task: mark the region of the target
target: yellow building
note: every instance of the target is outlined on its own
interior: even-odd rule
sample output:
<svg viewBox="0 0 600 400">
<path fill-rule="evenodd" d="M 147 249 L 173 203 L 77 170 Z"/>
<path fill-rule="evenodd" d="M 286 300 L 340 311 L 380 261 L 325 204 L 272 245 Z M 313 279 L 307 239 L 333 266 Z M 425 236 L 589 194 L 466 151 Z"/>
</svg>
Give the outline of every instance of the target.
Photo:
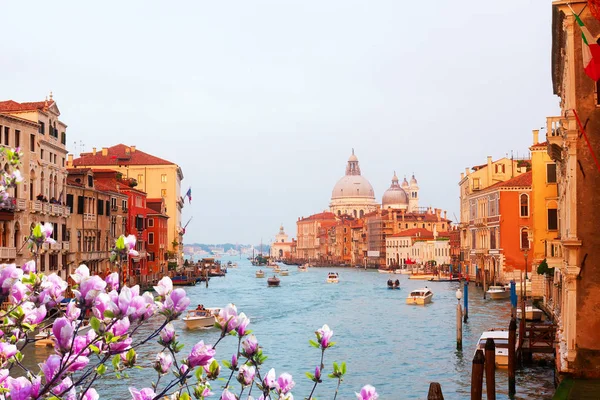
<svg viewBox="0 0 600 400">
<path fill-rule="evenodd" d="M 181 212 L 184 205 L 184 199 L 180 196 L 181 182 L 183 175 L 181 168 L 176 164 L 136 149 L 136 146 L 127 146 L 123 144 L 118 145 L 98 151 L 94 147 L 91 153 L 80 153 L 80 158 L 73 160 L 69 154 L 68 167 L 73 168 L 86 168 L 115 170 L 122 173 L 124 177 L 137 179 L 138 185 L 136 189 L 146 192 L 149 198 L 163 198 L 166 206 L 166 212 L 169 217 L 168 222 L 168 234 L 169 248 L 172 253 L 169 258 L 171 262 L 176 262 L 179 266 L 182 262 L 181 257 L 183 246 L 183 234 Z"/>
</svg>

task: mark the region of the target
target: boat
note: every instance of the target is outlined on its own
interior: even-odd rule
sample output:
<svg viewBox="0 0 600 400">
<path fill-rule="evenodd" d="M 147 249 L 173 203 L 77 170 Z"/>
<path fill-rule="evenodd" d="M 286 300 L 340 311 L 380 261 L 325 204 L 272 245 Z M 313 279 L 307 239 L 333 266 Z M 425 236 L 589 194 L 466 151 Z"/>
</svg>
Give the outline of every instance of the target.
<svg viewBox="0 0 600 400">
<path fill-rule="evenodd" d="M 339 283 L 339 274 L 336 272 L 330 272 L 328 275 L 327 279 L 327 283 Z"/>
<path fill-rule="evenodd" d="M 269 260 L 266 265 L 269 268 L 278 268 L 276 269 L 280 268 L 278 264 L 270 260 Z"/>
<path fill-rule="evenodd" d="M 195 286 L 197 282 L 196 278 L 195 277 L 191 277 L 187 275 L 176 275 L 171 278 L 172 282 L 174 286 Z"/>
<path fill-rule="evenodd" d="M 383 269 L 378 269 L 378 272 L 381 273 L 393 274 L 396 271 L 393 269 L 385 269 L 381 268 Z"/>
<path fill-rule="evenodd" d="M 280 273 L 281 271 L 281 269 L 279 265 L 275 264 L 273 268 L 273 272 L 276 273 Z M 267 266 L 269 266 L 268 264 Z"/>
<path fill-rule="evenodd" d="M 256 271 L 256 278 L 264 278 L 265 276 L 265 275 L 264 271 L 260 270 Z"/>
<path fill-rule="evenodd" d="M 528 304 L 525 308 L 525 312 L 526 320 L 534 321 L 535 320 L 541 320 L 543 314 L 542 310 L 539 309 Z M 522 312 L 522 311 L 521 307 L 517 307 L 517 318 L 521 320 Z"/>
<path fill-rule="evenodd" d="M 387 282 L 387 285 L 388 289 L 400 289 L 400 282 L 398 279 L 394 281 L 393 282 L 390 278 Z"/>
<path fill-rule="evenodd" d="M 499 285 L 491 285 L 487 291 L 486 292 L 486 293 L 490 298 L 495 300 L 500 299 L 508 299 L 510 296 L 510 287 L 503 286 Z"/>
<path fill-rule="evenodd" d="M 460 281 L 460 278 L 456 277 L 445 277 L 435 276 L 428 279 L 428 281 L 433 282 L 455 282 Z"/>
<path fill-rule="evenodd" d="M 308 271 L 308 267 L 307 264 L 303 264 L 305 265 L 299 265 L 298 267 L 298 271 L 301 272 L 306 272 Z"/>
<path fill-rule="evenodd" d="M 508 367 L 508 342 L 509 334 L 508 330 L 502 329 L 494 329 L 489 331 L 484 331 L 481 336 L 476 347 L 475 352 L 480 349 L 485 353 L 485 345 L 488 338 L 494 339 L 495 349 L 495 363 L 496 367 Z"/>
<path fill-rule="evenodd" d="M 432 291 L 428 287 L 412 290 L 405 302 L 408 304 L 413 304 L 422 305 L 430 303 L 432 299 L 433 295 Z"/>
<path fill-rule="evenodd" d="M 270 287 L 275 287 L 279 286 L 280 283 L 280 279 L 278 278 L 274 275 L 274 276 L 267 279 L 268 285 Z"/>
<path fill-rule="evenodd" d="M 237 262 L 234 262 L 230 264 L 228 262 L 228 268 L 238 268 L 238 266 Z"/>
<path fill-rule="evenodd" d="M 185 324 L 187 329 L 205 328 L 214 326 L 215 322 L 215 316 L 211 310 L 207 309 L 197 309 L 195 310 L 191 310 L 187 312 L 186 317 L 182 318 Z"/>
<path fill-rule="evenodd" d="M 55 344 L 54 335 L 51 327 L 48 328 L 41 331 L 35 335 L 35 346 L 40 346 L 53 347 Z M 87 334 L 90 330 L 92 328 L 88 320 L 83 320 L 85 321 L 78 320 L 80 324 L 77 332 L 77 336 L 83 336 Z"/>
<path fill-rule="evenodd" d="M 280 271 L 280 275 L 283 276 L 288 276 L 289 274 L 289 270 L 287 269 L 281 269 Z"/>
</svg>

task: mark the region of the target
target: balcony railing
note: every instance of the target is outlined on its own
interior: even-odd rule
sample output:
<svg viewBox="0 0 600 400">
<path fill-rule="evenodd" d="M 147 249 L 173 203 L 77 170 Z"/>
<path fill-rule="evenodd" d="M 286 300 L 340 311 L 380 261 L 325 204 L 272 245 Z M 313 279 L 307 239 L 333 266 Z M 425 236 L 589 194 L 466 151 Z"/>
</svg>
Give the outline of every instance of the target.
<svg viewBox="0 0 600 400">
<path fill-rule="evenodd" d="M 30 211 L 33 213 L 39 212 L 41 213 L 43 208 L 42 205 L 43 204 L 39 201 L 37 201 L 33 200 L 35 201 L 30 201 Z"/>
<path fill-rule="evenodd" d="M 17 211 L 22 211 L 26 209 L 26 201 L 25 199 L 17 198 L 15 203 Z"/>
<path fill-rule="evenodd" d="M 108 259 L 110 255 L 109 252 L 105 251 L 91 251 L 89 252 L 82 252 L 80 253 L 80 257 L 82 261 Z"/>
<path fill-rule="evenodd" d="M 16 248 L 12 247 L 0 247 L 0 259 L 6 260 L 15 259 L 16 257 Z"/>
<path fill-rule="evenodd" d="M 546 254 L 545 254 L 547 258 L 558 258 L 562 259 L 563 255 L 562 247 L 562 243 L 558 240 L 551 240 L 546 242 Z"/>
<path fill-rule="evenodd" d="M 62 250 L 66 252 L 70 251 L 70 243 L 68 242 L 63 242 L 62 245 Z"/>
<path fill-rule="evenodd" d="M 60 243 L 53 243 L 50 245 L 50 249 L 57 252 L 61 250 L 62 250 L 62 244 Z"/>
<path fill-rule="evenodd" d="M 479 217 L 474 219 L 474 225 L 479 226 L 483 226 L 487 224 L 487 217 Z"/>
<path fill-rule="evenodd" d="M 94 221 L 96 218 L 95 214 L 93 214 L 85 213 L 84 216 L 84 221 Z"/>
<path fill-rule="evenodd" d="M 51 204 L 47 203 L 42 203 L 42 209 L 43 213 L 50 213 L 51 211 Z"/>
</svg>

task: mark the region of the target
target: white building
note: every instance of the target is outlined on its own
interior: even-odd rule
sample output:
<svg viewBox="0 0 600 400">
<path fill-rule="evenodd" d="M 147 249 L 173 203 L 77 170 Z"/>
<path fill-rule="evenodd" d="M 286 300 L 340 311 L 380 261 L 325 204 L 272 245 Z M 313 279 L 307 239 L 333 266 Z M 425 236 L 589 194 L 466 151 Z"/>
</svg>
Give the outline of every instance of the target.
<svg viewBox="0 0 600 400">
<path fill-rule="evenodd" d="M 409 229 L 390 236 L 386 237 L 386 266 L 393 267 L 403 265 L 409 260 L 409 264 L 415 262 L 420 264 L 435 260 L 436 265 L 450 264 L 450 250 L 449 235 L 446 231 L 439 234 L 434 227 L 433 231 L 422 228 Z"/>
<path fill-rule="evenodd" d="M 279 260 L 290 257 L 292 252 L 292 248 L 295 244 L 293 238 L 290 242 L 288 239 L 288 236 L 285 232 L 283 226 L 280 226 L 279 232 L 276 236 L 275 241 L 271 243 L 270 250 L 270 256 L 271 258 Z"/>
</svg>

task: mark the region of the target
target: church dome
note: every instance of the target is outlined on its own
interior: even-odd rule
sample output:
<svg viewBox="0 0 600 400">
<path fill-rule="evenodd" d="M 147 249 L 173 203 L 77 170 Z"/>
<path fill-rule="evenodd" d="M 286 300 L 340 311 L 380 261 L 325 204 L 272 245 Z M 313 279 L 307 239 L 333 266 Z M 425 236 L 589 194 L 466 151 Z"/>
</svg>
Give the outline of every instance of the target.
<svg viewBox="0 0 600 400">
<path fill-rule="evenodd" d="M 339 180 L 334 187 L 332 193 L 332 199 L 352 197 L 362 197 L 375 198 L 373 188 L 367 179 L 360 175 L 346 175 Z"/>
<path fill-rule="evenodd" d="M 409 184 L 405 176 L 404 179 L 402 183 L 402 188 L 409 188 Z"/>
<path fill-rule="evenodd" d="M 364 214 L 374 210 L 377 206 L 373 188 L 369 181 L 361 175 L 358 159 L 352 150 L 352 154 L 348 160 L 345 175 L 336 183 L 332 191 L 330 206 L 330 211 L 339 215 L 344 214 L 354 215 L 356 217 L 360 217 Z"/>
<path fill-rule="evenodd" d="M 395 173 L 394 174 L 391 186 L 384 194 L 382 198 L 382 205 L 384 209 L 390 208 L 395 209 L 407 209 L 409 201 L 407 194 L 398 183 L 398 179 Z"/>
<path fill-rule="evenodd" d="M 410 184 L 411 186 L 415 186 L 417 185 L 417 181 L 413 173 L 411 180 L 410 179 Z"/>
</svg>

